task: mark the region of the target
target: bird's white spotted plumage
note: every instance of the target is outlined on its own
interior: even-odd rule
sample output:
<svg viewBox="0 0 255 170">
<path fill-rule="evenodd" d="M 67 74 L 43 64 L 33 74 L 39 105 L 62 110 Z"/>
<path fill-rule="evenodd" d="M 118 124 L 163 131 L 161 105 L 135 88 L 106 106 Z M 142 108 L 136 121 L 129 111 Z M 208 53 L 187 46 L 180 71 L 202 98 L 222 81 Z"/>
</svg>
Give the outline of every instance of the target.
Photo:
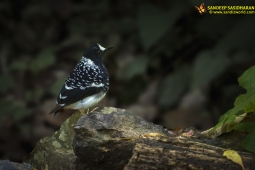
<svg viewBox="0 0 255 170">
<path fill-rule="evenodd" d="M 98 44 L 94 45 L 85 51 L 81 59 L 77 64 L 66 80 L 59 94 L 56 103 L 56 107 L 50 113 L 56 113 L 63 108 L 80 109 L 85 109 L 90 107 L 99 102 L 106 94 L 109 88 L 109 79 L 108 72 L 106 68 L 103 63 L 102 58 L 103 52 L 108 49 Z"/>
</svg>

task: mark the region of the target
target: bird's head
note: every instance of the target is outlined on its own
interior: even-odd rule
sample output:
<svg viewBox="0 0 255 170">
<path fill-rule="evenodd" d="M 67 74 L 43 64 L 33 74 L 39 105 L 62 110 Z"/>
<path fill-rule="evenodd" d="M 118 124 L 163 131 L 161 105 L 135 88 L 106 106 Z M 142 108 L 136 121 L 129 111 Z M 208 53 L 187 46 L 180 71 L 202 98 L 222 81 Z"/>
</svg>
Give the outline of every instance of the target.
<svg viewBox="0 0 255 170">
<path fill-rule="evenodd" d="M 84 52 L 83 57 L 90 59 L 93 61 L 103 60 L 102 59 L 103 53 L 108 50 L 114 47 L 105 48 L 101 46 L 101 45 L 97 43 L 97 44 L 94 45 L 90 47 Z"/>
</svg>

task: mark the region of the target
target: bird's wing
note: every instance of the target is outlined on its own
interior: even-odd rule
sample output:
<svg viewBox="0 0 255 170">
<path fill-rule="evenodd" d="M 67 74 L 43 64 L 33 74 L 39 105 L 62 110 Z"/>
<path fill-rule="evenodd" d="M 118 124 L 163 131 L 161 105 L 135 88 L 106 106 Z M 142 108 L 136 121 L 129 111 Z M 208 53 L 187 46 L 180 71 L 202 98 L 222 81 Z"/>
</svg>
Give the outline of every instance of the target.
<svg viewBox="0 0 255 170">
<path fill-rule="evenodd" d="M 99 92 L 104 90 L 104 88 L 103 86 L 98 87 L 98 86 L 92 84 L 92 86 L 88 86 L 84 89 L 79 88 L 67 89 L 66 87 L 66 83 L 65 83 L 62 88 L 58 96 L 57 101 L 56 107 L 48 114 L 56 113 L 55 114 L 64 107 L 90 96 L 97 94 Z"/>
<path fill-rule="evenodd" d="M 60 106 L 64 107 L 90 96 L 97 94 L 99 92 L 104 90 L 104 87 L 99 85 L 91 84 L 91 86 L 84 87 L 82 86 L 71 89 L 68 89 L 66 83 L 65 83 L 62 88 L 58 96 L 57 101 Z"/>
</svg>

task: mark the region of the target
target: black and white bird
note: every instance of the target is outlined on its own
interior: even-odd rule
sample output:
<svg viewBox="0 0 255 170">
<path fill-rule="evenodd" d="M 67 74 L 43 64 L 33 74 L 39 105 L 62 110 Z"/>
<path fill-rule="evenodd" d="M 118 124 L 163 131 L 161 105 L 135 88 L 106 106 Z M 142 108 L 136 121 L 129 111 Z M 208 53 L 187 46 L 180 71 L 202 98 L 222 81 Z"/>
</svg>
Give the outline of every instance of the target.
<svg viewBox="0 0 255 170">
<path fill-rule="evenodd" d="M 59 111 L 66 108 L 69 109 L 79 110 L 84 114 L 84 110 L 89 108 L 98 103 L 106 94 L 109 88 L 109 77 L 108 72 L 102 60 L 103 53 L 114 47 L 105 48 L 98 44 L 95 44 L 86 50 L 83 55 L 82 58 L 78 63 L 74 69 L 66 80 L 59 93 L 58 97 L 56 101 L 56 107 L 49 113 L 52 114 L 53 112 L 55 117 Z"/>
</svg>

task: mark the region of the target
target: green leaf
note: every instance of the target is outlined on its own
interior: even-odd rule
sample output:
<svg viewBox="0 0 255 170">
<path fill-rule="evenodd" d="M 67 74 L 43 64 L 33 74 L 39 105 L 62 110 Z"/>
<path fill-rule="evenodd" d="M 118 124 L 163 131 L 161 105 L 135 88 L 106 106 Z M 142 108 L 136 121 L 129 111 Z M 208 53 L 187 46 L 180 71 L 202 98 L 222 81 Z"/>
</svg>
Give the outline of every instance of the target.
<svg viewBox="0 0 255 170">
<path fill-rule="evenodd" d="M 65 81 L 65 79 L 63 78 L 58 79 L 55 83 L 54 81 L 54 84 L 49 88 L 49 92 L 55 96 L 56 96 L 60 93 L 59 92 L 63 85 Z"/>
<path fill-rule="evenodd" d="M 23 123 L 18 123 L 17 125 L 22 134 L 22 136 L 28 139 L 32 138 L 31 137 L 31 131 L 33 128 L 33 124 L 32 124 L 28 122 L 29 123 L 25 122 L 27 123 L 21 122 Z"/>
<path fill-rule="evenodd" d="M 234 129 L 241 132 L 249 132 L 250 130 L 255 128 L 255 123 L 253 122 L 242 122 L 244 123 L 240 123 L 235 126 Z"/>
<path fill-rule="evenodd" d="M 217 127 L 221 126 L 226 123 L 232 123 L 235 119 L 238 116 L 244 113 L 244 108 L 248 106 L 247 105 L 249 106 L 250 102 L 248 101 L 253 100 L 255 100 L 251 98 L 248 99 L 244 96 L 251 95 L 253 96 L 254 99 L 254 96 L 253 94 L 244 94 L 246 95 L 241 95 L 238 97 L 237 98 L 235 102 L 235 107 L 231 109 L 223 115 L 220 118 L 219 122 L 213 129 L 214 131 Z"/>
<path fill-rule="evenodd" d="M 241 86 L 247 90 L 247 93 L 245 94 L 240 95 L 236 98 L 235 105 L 236 110 L 244 110 L 244 112 L 254 112 L 255 110 L 255 82 L 254 78 L 255 72 L 255 66 L 252 67 L 243 73 L 243 75 L 238 78 L 239 84 Z"/>
<path fill-rule="evenodd" d="M 0 113 L 0 118 L 2 118 L 8 116 L 11 108 L 12 108 L 13 104 L 13 100 L 7 99 L 3 100 L 1 100 L 0 103 L 1 112 Z"/>
<path fill-rule="evenodd" d="M 201 135 L 207 137 L 214 138 L 224 133 L 227 133 L 231 131 L 242 121 L 243 121 L 247 114 L 248 113 L 244 113 L 238 116 L 236 115 L 232 115 L 228 120 L 224 122 L 224 120 L 220 121 L 220 123 L 219 123 L 214 127 L 208 130 L 204 131 L 200 134 L 203 134 Z"/>
<path fill-rule="evenodd" d="M 240 49 L 249 47 L 255 43 L 255 39 L 251 36 L 254 32 L 255 28 L 255 24 L 252 24 L 254 23 L 250 21 L 250 18 L 242 18 L 244 19 L 240 19 L 239 24 L 234 27 L 228 31 L 223 33 L 225 34 L 224 36 L 219 43 L 218 42 L 214 48 L 214 51 L 216 51 L 218 55 L 221 54 L 226 55 L 230 50 L 234 50 L 237 46 Z"/>
<path fill-rule="evenodd" d="M 1 81 L 0 86 L 0 92 L 4 92 L 9 89 L 14 87 L 15 85 L 15 83 L 12 77 L 7 75 L 0 75 L 0 83 Z"/>
<path fill-rule="evenodd" d="M 31 114 L 32 110 L 26 108 L 24 105 L 17 101 L 11 98 L 10 98 L 0 101 L 0 107 L 1 109 L 0 118 L 3 117 L 9 116 L 11 115 L 14 119 L 14 121 L 18 121 L 24 117 L 30 114 Z"/>
<path fill-rule="evenodd" d="M 221 122 L 217 124 L 213 129 L 213 130 L 221 126 L 223 126 L 225 129 L 224 133 L 229 132 L 232 130 L 233 130 L 233 129 L 237 123 L 235 123 L 236 118 L 237 120 L 237 115 L 233 114 L 230 113 L 232 113 L 231 111 L 233 110 L 230 110 L 229 115 L 225 115 L 225 117 L 220 121 Z M 239 123 L 238 120 L 237 122 Z"/>
<path fill-rule="evenodd" d="M 244 113 L 242 110 L 242 109 L 238 111 L 237 110 L 239 109 L 235 109 L 235 107 L 231 109 L 226 112 L 225 114 L 220 117 L 219 121 L 225 123 L 226 121 L 231 122 L 231 120 L 235 118 L 235 117 L 240 115 Z"/>
<path fill-rule="evenodd" d="M 46 90 L 42 87 L 38 87 L 33 91 L 33 95 L 36 101 L 40 101 L 40 99 L 43 95 L 45 91 Z"/>
<path fill-rule="evenodd" d="M 229 22 L 227 21 L 231 20 L 231 16 L 227 15 L 224 15 L 220 17 L 222 19 L 220 19 L 217 17 L 213 16 L 203 17 L 199 18 L 199 22 L 197 22 L 194 26 L 196 30 L 196 31 L 210 39 L 217 39 L 218 37 L 219 34 L 220 36 L 223 32 L 225 34 L 229 32 L 235 23 Z M 197 6 L 201 4 L 201 2 L 196 2 L 198 3 L 193 3 Z M 194 9 L 195 11 L 195 6 Z M 220 27 L 218 26 L 221 25 Z"/>
<path fill-rule="evenodd" d="M 159 100 L 159 104 L 165 107 L 168 107 L 174 104 L 180 97 L 183 93 L 185 89 L 186 89 L 188 84 L 187 83 L 188 79 L 185 70 L 181 70 L 177 72 L 172 74 L 167 75 L 163 81 L 162 82 L 159 88 L 159 94 L 158 96 Z"/>
<path fill-rule="evenodd" d="M 48 67 L 54 63 L 55 61 L 55 59 L 53 51 L 51 47 L 47 48 L 39 53 L 34 60 L 32 60 L 30 67 L 31 70 L 36 73 L 40 70 L 44 69 Z"/>
<path fill-rule="evenodd" d="M 138 75 L 141 75 L 145 73 L 148 65 L 148 57 L 144 56 L 140 56 L 136 58 L 121 72 L 123 73 L 120 73 L 120 77 L 122 77 L 124 79 L 130 79 Z"/>
<path fill-rule="evenodd" d="M 255 139 L 255 128 L 252 128 L 250 133 L 245 137 L 243 142 L 242 143 L 242 147 L 243 147 L 247 150 L 251 152 L 255 153 L 255 147 L 254 143 Z"/>
<path fill-rule="evenodd" d="M 244 64 L 250 62 L 252 62 L 254 57 L 253 57 L 249 51 L 248 52 L 248 48 L 246 49 L 240 50 L 237 52 L 236 53 L 233 57 L 232 60 L 234 64 Z"/>
<path fill-rule="evenodd" d="M 247 94 L 242 94 L 237 97 L 234 104 L 235 105 L 234 110 L 236 112 L 242 110 L 244 110 L 246 106 L 249 106 L 251 102 L 253 102 L 255 98 L 255 95 L 251 93 L 245 93 Z"/>
<path fill-rule="evenodd" d="M 12 70 L 14 70 L 23 71 L 28 68 L 27 63 L 25 61 L 21 60 L 15 60 L 11 63 L 10 68 Z"/>
<path fill-rule="evenodd" d="M 18 103 L 14 103 L 14 107 L 13 105 L 14 108 L 12 109 L 12 113 L 14 120 L 15 122 L 16 120 L 16 122 L 20 120 L 26 116 L 30 115 L 32 112 L 32 110 L 27 108 L 24 106 Z"/>
<path fill-rule="evenodd" d="M 176 3 L 172 8 L 171 10 L 167 11 L 161 10 L 155 6 L 149 3 L 142 6 L 139 11 L 138 18 L 138 24 L 140 32 L 140 35 L 142 39 L 144 47 L 147 49 L 157 41 L 160 37 L 164 35 L 164 34 L 169 28 L 173 26 L 173 25 L 181 14 L 182 14 L 182 7 L 180 3 Z"/>
<path fill-rule="evenodd" d="M 242 94 L 237 97 L 234 104 L 234 108 L 229 110 L 229 111 L 222 116 L 221 117 L 219 123 L 211 130 L 213 131 L 217 129 L 218 127 L 222 126 L 226 126 L 226 124 L 232 123 L 236 117 L 244 113 L 250 112 L 254 112 L 255 110 L 255 91 L 253 90 L 255 81 L 254 82 L 253 75 L 255 75 L 255 68 L 254 66 L 244 72 L 244 74 L 238 79 L 239 81 L 240 86 L 241 86 L 247 90 L 247 94 Z M 255 129 L 255 126 L 249 129 L 246 127 L 253 126 L 252 124 L 246 124 L 248 123 L 240 125 L 236 124 L 233 124 L 230 129 L 239 129 L 243 130 L 243 129 L 247 130 L 252 131 L 252 129 Z M 245 140 L 242 145 L 243 145 L 245 149 L 248 148 L 247 150 L 253 150 L 253 149 L 250 145 L 250 140 L 254 139 L 250 133 L 245 139 Z M 255 124 L 254 122 L 251 123 Z M 229 131 L 224 131 L 227 132 Z"/>
<path fill-rule="evenodd" d="M 240 95 L 236 98 L 235 105 L 234 103 L 236 110 L 244 110 L 246 112 L 253 112 L 255 108 L 254 106 L 255 102 L 254 104 L 255 100 L 255 93 L 248 93 Z"/>
<path fill-rule="evenodd" d="M 31 101 L 35 102 L 39 102 L 42 96 L 44 95 L 45 89 L 41 87 L 36 87 L 35 89 L 29 90 L 26 91 L 24 96 L 26 101 L 27 102 Z"/>
<path fill-rule="evenodd" d="M 238 78 L 239 84 L 241 86 L 247 90 L 247 92 L 255 92 L 255 77 L 254 79 L 255 71 L 255 66 L 254 66 L 250 68 L 244 72 L 242 76 Z"/>
<path fill-rule="evenodd" d="M 193 80 L 191 85 L 191 89 L 193 90 L 197 88 L 199 88 L 209 83 L 215 78 L 225 71 L 226 67 L 228 66 L 230 62 L 228 58 L 224 56 L 214 56 L 211 52 L 207 51 L 203 51 L 203 52 L 199 54 L 199 55 L 196 59 L 194 66 L 193 73 Z"/>
</svg>

